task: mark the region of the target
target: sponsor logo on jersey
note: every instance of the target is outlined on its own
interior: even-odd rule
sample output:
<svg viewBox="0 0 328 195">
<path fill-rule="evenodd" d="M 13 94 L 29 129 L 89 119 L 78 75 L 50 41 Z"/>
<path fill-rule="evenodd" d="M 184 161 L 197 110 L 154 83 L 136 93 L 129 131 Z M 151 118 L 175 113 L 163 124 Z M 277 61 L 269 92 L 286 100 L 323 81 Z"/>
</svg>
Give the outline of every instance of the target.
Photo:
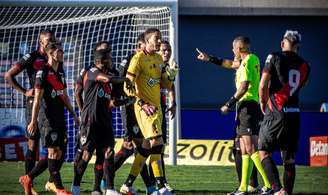
<svg viewBox="0 0 328 195">
<path fill-rule="evenodd" d="M 98 95 L 100 98 L 104 97 L 108 99 L 111 99 L 111 95 L 107 93 L 106 94 L 102 88 L 98 91 Z"/>
<path fill-rule="evenodd" d="M 160 79 L 149 78 L 149 81 L 148 79 L 147 83 L 150 87 L 154 87 L 156 84 L 160 84 Z"/>
<path fill-rule="evenodd" d="M 64 94 L 64 90 L 57 90 L 53 89 L 51 93 L 51 97 L 54 98 L 57 96 L 63 95 Z"/>
</svg>

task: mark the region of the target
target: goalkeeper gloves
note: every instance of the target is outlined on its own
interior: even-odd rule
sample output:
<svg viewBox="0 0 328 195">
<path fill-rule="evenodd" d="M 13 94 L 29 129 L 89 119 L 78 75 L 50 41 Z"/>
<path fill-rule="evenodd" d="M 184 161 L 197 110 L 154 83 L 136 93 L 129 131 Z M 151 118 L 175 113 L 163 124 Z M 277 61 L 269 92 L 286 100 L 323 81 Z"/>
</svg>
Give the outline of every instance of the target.
<svg viewBox="0 0 328 195">
<path fill-rule="evenodd" d="M 170 81 L 174 81 L 175 77 L 177 74 L 179 70 L 179 68 L 177 63 L 174 59 L 172 62 L 173 63 L 168 64 L 170 65 L 166 67 L 166 72 L 168 76 L 168 78 Z"/>
<path fill-rule="evenodd" d="M 138 104 L 141 108 L 146 114 L 148 116 L 149 116 L 153 115 L 156 111 L 156 107 L 147 103 L 146 104 L 143 100 L 140 100 L 139 99 Z"/>
</svg>

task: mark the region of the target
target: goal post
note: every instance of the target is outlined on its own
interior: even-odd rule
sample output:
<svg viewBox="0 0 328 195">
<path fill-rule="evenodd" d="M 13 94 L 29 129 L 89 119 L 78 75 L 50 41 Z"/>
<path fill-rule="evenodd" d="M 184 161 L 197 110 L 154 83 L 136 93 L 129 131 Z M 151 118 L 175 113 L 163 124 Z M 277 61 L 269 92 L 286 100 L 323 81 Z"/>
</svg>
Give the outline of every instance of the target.
<svg viewBox="0 0 328 195">
<path fill-rule="evenodd" d="M 178 58 L 178 9 L 177 0 L 96 0 L 92 1 L 88 0 L 17 0 L 13 1 L 9 0 L 0 0 L 0 74 L 3 75 L 16 62 L 25 54 L 37 49 L 38 41 L 38 36 L 42 29 L 49 29 L 54 31 L 56 36 L 61 39 L 65 51 L 64 60 L 64 65 L 69 97 L 74 103 L 73 86 L 79 72 L 83 68 L 91 64 L 93 60 L 92 54 L 92 50 L 96 42 L 104 40 L 109 41 L 112 48 L 113 62 L 114 66 L 118 66 L 125 57 L 132 53 L 135 48 L 137 36 L 149 27 L 155 27 L 161 30 L 163 39 L 168 40 L 172 46 L 172 56 L 177 62 Z M 0 121 L 15 117 L 17 122 L 25 128 L 26 123 L 24 115 L 25 98 L 11 87 L 1 78 L 0 83 Z M 176 148 L 177 132 L 180 132 L 180 107 L 179 78 L 177 77 L 175 85 L 176 90 L 177 114 L 175 119 L 169 121 L 169 164 L 176 165 Z M 76 130 L 73 126 L 73 118 L 66 112 L 69 140 L 67 160 L 72 161 L 74 153 L 74 145 L 76 134 Z M 122 137 L 124 133 L 119 109 L 114 109 L 113 114 L 113 120 L 114 132 L 116 137 Z M 27 87 L 28 83 L 26 74 L 20 74 L 17 78 L 18 82 Z M 74 104 L 75 111 L 77 109 L 75 102 Z"/>
</svg>

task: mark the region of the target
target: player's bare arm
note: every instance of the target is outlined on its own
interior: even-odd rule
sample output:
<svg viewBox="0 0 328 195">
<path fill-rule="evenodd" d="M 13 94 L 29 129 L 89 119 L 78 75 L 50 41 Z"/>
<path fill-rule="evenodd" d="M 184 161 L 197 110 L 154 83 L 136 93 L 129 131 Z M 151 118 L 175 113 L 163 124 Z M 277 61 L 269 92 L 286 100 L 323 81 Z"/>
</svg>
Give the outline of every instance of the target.
<svg viewBox="0 0 328 195">
<path fill-rule="evenodd" d="M 63 99 L 64 104 L 68 111 L 72 114 L 74 118 L 75 124 L 78 127 L 80 125 L 80 121 L 75 112 L 72 106 L 66 90 L 64 90 Z"/>
<path fill-rule="evenodd" d="M 268 93 L 269 89 L 269 83 L 271 76 L 268 72 L 264 71 L 263 71 L 259 86 L 259 101 L 261 110 L 263 114 L 265 114 L 265 110 L 267 102 L 269 97 Z"/>
<path fill-rule="evenodd" d="M 19 92 L 23 94 L 28 97 L 32 97 L 33 95 L 33 89 L 28 90 L 21 86 L 17 81 L 15 77 L 20 73 L 23 71 L 16 66 L 14 66 L 8 70 L 5 74 L 5 78 L 7 82 Z"/>
<path fill-rule="evenodd" d="M 245 82 L 242 82 L 240 86 L 233 96 L 229 99 L 229 101 L 225 103 L 226 104 L 222 106 L 221 109 L 220 109 L 223 114 L 226 114 L 232 106 L 234 106 L 239 99 L 243 97 L 243 96 L 247 91 L 249 86 L 249 82 L 247 81 L 243 81 Z"/>
<path fill-rule="evenodd" d="M 36 131 L 37 127 L 37 119 L 41 103 L 41 100 L 43 96 L 44 91 L 45 90 L 36 88 L 35 90 L 35 94 L 34 99 L 32 110 L 32 116 L 31 121 L 28 126 L 27 128 L 30 133 L 32 134 Z"/>
<path fill-rule="evenodd" d="M 168 92 L 168 95 L 170 103 L 170 107 L 168 108 L 167 108 L 166 112 L 169 112 L 171 116 L 171 120 L 172 119 L 175 117 L 176 113 L 176 108 L 175 93 L 175 88 L 174 83 L 171 88 Z"/>
<path fill-rule="evenodd" d="M 84 110 L 83 109 L 83 97 L 82 99 L 83 88 L 80 84 L 76 84 L 75 86 L 74 93 L 77 105 L 80 111 Z"/>
<path fill-rule="evenodd" d="M 212 56 L 207 55 L 205 52 L 203 52 L 197 48 L 196 49 L 196 50 L 198 53 L 197 59 L 202 60 L 200 61 L 210 62 L 217 65 L 221 66 L 228 69 L 236 69 L 238 68 L 240 64 L 240 60 L 236 59 L 232 60 L 227 59 L 219 58 Z"/>
</svg>

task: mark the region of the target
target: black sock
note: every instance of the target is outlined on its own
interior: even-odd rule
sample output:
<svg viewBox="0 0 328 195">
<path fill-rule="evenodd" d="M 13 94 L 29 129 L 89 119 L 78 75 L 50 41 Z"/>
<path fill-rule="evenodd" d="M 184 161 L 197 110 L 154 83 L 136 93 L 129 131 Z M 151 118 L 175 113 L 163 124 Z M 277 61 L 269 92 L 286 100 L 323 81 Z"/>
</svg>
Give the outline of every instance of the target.
<svg viewBox="0 0 328 195">
<path fill-rule="evenodd" d="M 250 179 L 249 184 L 250 185 L 253 187 L 257 187 L 259 186 L 257 174 L 257 170 L 255 166 L 254 165 Z"/>
<path fill-rule="evenodd" d="M 60 160 L 50 159 L 48 159 L 48 166 L 49 172 L 53 179 L 56 187 L 58 189 L 64 189 L 61 178 L 60 174 L 59 167 L 58 165 Z"/>
<path fill-rule="evenodd" d="M 132 148 L 131 150 L 126 148 L 123 145 L 120 150 L 121 151 L 119 151 L 115 154 L 114 161 L 115 171 L 119 169 L 123 164 L 126 160 L 128 158 L 134 153 L 134 149 Z"/>
<path fill-rule="evenodd" d="M 262 160 L 262 164 L 265 171 L 267 175 L 268 179 L 271 184 L 272 189 L 276 192 L 280 190 L 282 187 L 281 182 L 280 184 L 279 174 L 278 170 L 271 157 L 266 157 L 266 158 Z"/>
<path fill-rule="evenodd" d="M 102 178 L 103 178 L 104 174 L 104 155 L 102 151 L 100 151 L 96 150 L 96 160 L 94 168 L 95 179 L 94 186 L 94 191 L 101 191 L 100 187 Z"/>
<path fill-rule="evenodd" d="M 65 160 L 65 152 L 63 152 L 58 164 L 58 166 L 59 170 L 60 170 Z M 52 176 L 53 175 L 49 175 L 48 181 L 50 182 L 54 182 L 54 180 Z M 63 149 L 62 151 L 64 151 Z"/>
<path fill-rule="evenodd" d="M 80 185 L 82 178 L 83 175 L 87 167 L 88 163 L 88 161 L 84 161 L 83 159 L 79 159 L 81 160 L 76 163 L 74 163 L 74 174 L 73 185 L 76 186 L 80 186 Z"/>
<path fill-rule="evenodd" d="M 164 183 L 167 183 L 165 171 L 164 155 L 162 152 L 161 157 L 162 169 L 163 173 L 163 177 Z"/>
<path fill-rule="evenodd" d="M 239 183 L 241 182 L 242 168 L 242 162 L 241 151 L 239 150 L 233 149 L 233 152 L 235 160 L 235 165 L 238 178 Z"/>
<path fill-rule="evenodd" d="M 129 174 L 127 179 L 124 184 L 126 184 L 128 186 L 132 186 L 136 178 L 135 176 Z"/>
<path fill-rule="evenodd" d="M 115 175 L 114 160 L 114 155 L 108 158 L 105 158 L 104 163 L 104 174 L 106 182 L 106 185 L 107 189 L 114 189 L 114 179 Z"/>
<path fill-rule="evenodd" d="M 33 150 L 28 149 L 25 156 L 25 174 L 27 174 L 35 167 L 36 157 L 36 151 L 31 151 Z"/>
<path fill-rule="evenodd" d="M 46 158 L 41 158 L 33 169 L 29 172 L 29 176 L 32 180 L 44 172 L 48 167 L 48 159 Z"/>
<path fill-rule="evenodd" d="M 295 164 L 294 163 L 292 164 L 285 164 L 284 167 L 284 174 L 283 179 L 284 187 L 288 194 L 290 195 L 292 194 L 294 185 L 296 172 L 295 168 Z"/>
<path fill-rule="evenodd" d="M 151 185 L 155 186 L 156 185 L 156 181 L 152 168 L 151 164 L 149 164 L 148 168 L 149 166 L 148 170 L 149 168 L 149 178 Z"/>
<path fill-rule="evenodd" d="M 149 187 L 154 185 L 156 184 L 151 183 L 149 176 L 148 170 L 147 168 L 147 164 L 145 163 L 141 170 L 140 174 L 146 187 Z"/>
</svg>

